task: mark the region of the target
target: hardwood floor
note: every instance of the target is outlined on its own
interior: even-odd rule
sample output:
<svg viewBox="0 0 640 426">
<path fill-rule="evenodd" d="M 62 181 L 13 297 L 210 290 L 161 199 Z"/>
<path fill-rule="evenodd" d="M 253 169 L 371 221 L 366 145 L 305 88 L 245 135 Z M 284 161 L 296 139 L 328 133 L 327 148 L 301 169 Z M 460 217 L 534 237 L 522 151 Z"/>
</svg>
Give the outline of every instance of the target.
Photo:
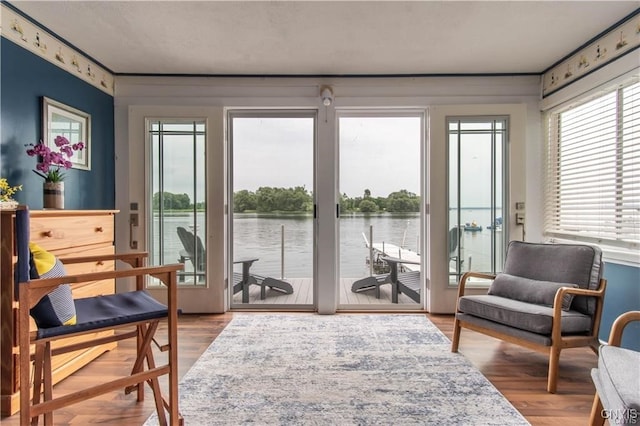
<svg viewBox="0 0 640 426">
<path fill-rule="evenodd" d="M 597 357 L 590 349 L 582 348 L 564 350 L 561 355 L 558 394 L 547 394 L 546 389 L 547 356 L 470 331 L 462 330 L 460 350 L 528 420 L 533 425 L 560 425 L 567 426 L 587 424 L 595 389 L 590 378 L 590 370 L 597 365 Z M 61 425 L 99 423 L 109 425 L 141 425 L 155 409 L 148 386 L 144 403 L 136 403 L 135 395 L 125 395 L 122 391 L 109 393 L 95 399 L 70 406 L 55 413 L 55 425 Z M 182 315 L 179 321 L 179 374 L 181 378 L 232 318 L 232 313 L 216 315 Z M 121 342 L 118 348 L 104 355 L 54 387 L 54 392 L 63 393 L 79 389 L 87 381 L 94 383 L 102 381 L 113 374 L 119 374 L 129 368 L 134 358 L 134 347 L 127 342 Z M 448 338 L 452 337 L 453 315 L 426 315 Z M 1 420 L 5 426 L 19 425 L 19 414 Z M 158 340 L 162 343 L 165 330 L 158 331 Z"/>
</svg>

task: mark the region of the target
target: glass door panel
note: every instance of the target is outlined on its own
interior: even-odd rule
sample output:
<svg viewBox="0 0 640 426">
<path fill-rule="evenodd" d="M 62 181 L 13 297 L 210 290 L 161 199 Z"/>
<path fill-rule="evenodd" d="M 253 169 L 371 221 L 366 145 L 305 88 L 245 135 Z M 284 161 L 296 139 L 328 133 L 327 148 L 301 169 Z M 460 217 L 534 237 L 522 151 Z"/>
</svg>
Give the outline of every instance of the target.
<svg viewBox="0 0 640 426">
<path fill-rule="evenodd" d="M 233 273 L 231 279 L 232 306 L 313 305 L 314 249 L 314 170 L 315 112 L 278 112 L 266 111 L 235 111 L 230 113 L 232 170 L 232 196 L 231 251 Z"/>
<path fill-rule="evenodd" d="M 201 121 L 165 120 L 148 121 L 150 147 L 151 181 L 149 196 L 151 217 L 149 221 L 150 264 L 157 265 L 180 262 L 185 264 L 185 270 L 178 273 L 178 283 L 182 286 L 206 286 L 206 238 L 205 219 L 206 215 L 205 192 L 206 177 L 205 170 L 205 123 Z"/>
<path fill-rule="evenodd" d="M 471 271 L 493 273 L 501 271 L 504 258 L 503 213 L 503 206 L 507 205 L 505 200 L 504 177 L 506 172 L 503 160 L 506 147 L 507 119 L 479 118 L 452 118 L 448 119 L 449 145 L 449 240 L 448 247 L 450 263 L 449 268 L 449 284 L 456 284 L 464 272 Z"/>
<path fill-rule="evenodd" d="M 423 128 L 422 115 L 378 114 L 365 113 L 361 114 L 350 113 L 339 116 L 339 141 L 340 177 L 339 181 L 340 203 L 340 305 L 364 307 L 387 304 L 405 309 L 409 306 L 419 308 L 424 293 L 420 254 L 421 246 L 421 151 Z M 385 256 L 401 260 L 384 260 Z"/>
</svg>

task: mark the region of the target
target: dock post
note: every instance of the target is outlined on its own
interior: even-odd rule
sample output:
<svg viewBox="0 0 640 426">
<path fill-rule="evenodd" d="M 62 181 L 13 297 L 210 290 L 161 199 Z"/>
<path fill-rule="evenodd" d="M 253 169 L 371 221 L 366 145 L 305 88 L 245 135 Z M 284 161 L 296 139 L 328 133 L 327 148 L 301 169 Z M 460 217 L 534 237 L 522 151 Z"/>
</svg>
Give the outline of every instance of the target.
<svg viewBox="0 0 640 426">
<path fill-rule="evenodd" d="M 370 276 L 373 276 L 374 263 L 373 252 L 373 225 L 370 225 L 369 234 L 369 262 Z"/>
<path fill-rule="evenodd" d="M 284 232 L 284 224 L 282 224 L 281 227 L 281 277 L 279 278 L 284 279 L 285 273 L 284 275 L 285 270 L 284 257 L 284 237 L 285 239 Z"/>
</svg>

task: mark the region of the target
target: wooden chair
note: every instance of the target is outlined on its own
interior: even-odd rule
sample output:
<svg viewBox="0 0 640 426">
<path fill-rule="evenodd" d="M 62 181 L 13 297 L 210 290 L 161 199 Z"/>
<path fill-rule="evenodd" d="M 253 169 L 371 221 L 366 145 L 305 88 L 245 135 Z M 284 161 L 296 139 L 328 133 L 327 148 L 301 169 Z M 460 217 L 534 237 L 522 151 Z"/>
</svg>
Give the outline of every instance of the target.
<svg viewBox="0 0 640 426">
<path fill-rule="evenodd" d="M 392 285 L 392 303 L 398 303 L 398 295 L 403 292 L 417 303 L 421 303 L 421 288 L 422 290 L 421 274 L 420 270 L 414 271 L 400 272 L 399 264 L 408 264 L 419 265 L 419 262 L 401 259 L 389 256 L 384 256 L 380 258 L 390 266 L 389 280 Z"/>
<path fill-rule="evenodd" d="M 40 415 L 44 415 L 45 425 L 53 425 L 53 411 L 78 402 L 115 390 L 124 388 L 126 395 L 136 390 L 138 402 L 144 400 L 144 382 L 148 383 L 152 390 L 160 424 L 168 424 L 176 425 L 184 423 L 178 411 L 177 330 L 177 271 L 184 267 L 180 264 L 151 267 L 142 266 L 147 253 L 84 257 L 71 259 L 59 259 L 66 263 L 94 262 L 101 260 L 119 260 L 132 266 L 125 269 L 29 280 L 28 245 L 24 241 L 28 241 L 28 210 L 16 217 L 16 225 L 18 236 L 18 250 L 19 312 L 18 325 L 20 360 L 20 420 L 22 425 L 37 424 Z M 52 357 L 77 350 L 132 338 L 137 339 L 137 356 L 131 370 L 126 375 L 105 383 L 92 385 L 82 390 L 54 397 L 52 381 Z M 128 292 L 73 300 L 77 316 L 76 324 L 46 328 L 32 329 L 30 311 L 41 298 L 63 284 L 74 284 L 135 276 L 137 290 Z M 151 343 L 155 343 L 154 335 L 161 321 L 168 320 L 168 343 L 158 347 L 160 351 L 167 352 L 167 363 L 156 367 Z M 144 289 L 144 280 L 147 276 L 155 278 L 167 288 L 167 305 L 157 302 Z M 168 374 L 168 400 L 162 396 L 158 378 Z M 82 342 L 61 344 L 60 339 L 83 336 Z M 101 337 L 90 336 L 105 330 L 114 330 L 114 334 Z M 33 392 L 29 392 L 33 373 Z"/>
<path fill-rule="evenodd" d="M 598 335 L 606 284 L 606 280 L 602 279 L 602 253 L 598 247 L 575 244 L 543 244 L 512 241 L 508 247 L 503 273 L 496 275 L 473 272 L 466 272 L 459 281 L 457 306 L 451 350 L 457 353 L 460 340 L 461 329 L 465 328 L 548 354 L 549 362 L 547 392 L 556 393 L 560 354 L 563 349 L 588 346 L 597 353 L 599 344 Z M 473 278 L 493 280 L 488 294 L 474 295 L 465 295 L 467 281 Z"/>
</svg>

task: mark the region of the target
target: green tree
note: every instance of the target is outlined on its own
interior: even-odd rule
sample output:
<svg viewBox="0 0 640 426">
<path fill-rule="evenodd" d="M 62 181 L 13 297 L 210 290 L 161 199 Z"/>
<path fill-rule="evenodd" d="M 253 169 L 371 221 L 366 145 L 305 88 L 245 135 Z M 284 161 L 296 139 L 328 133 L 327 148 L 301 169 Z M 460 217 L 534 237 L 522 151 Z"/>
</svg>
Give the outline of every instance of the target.
<svg viewBox="0 0 640 426">
<path fill-rule="evenodd" d="M 234 194 L 234 212 L 239 213 L 251 210 L 256 210 L 257 206 L 257 199 L 256 194 L 250 191 L 246 190 L 240 190 Z"/>
<path fill-rule="evenodd" d="M 387 201 L 387 211 L 392 212 L 418 212 L 420 209 L 420 198 L 415 194 L 403 189 L 399 191 L 389 194 Z"/>
<path fill-rule="evenodd" d="M 160 207 L 160 199 L 162 198 L 162 205 L 163 209 L 168 210 L 189 210 L 192 206 L 189 196 L 185 193 L 181 194 L 176 194 L 168 192 L 163 192 L 161 197 L 160 192 L 153 194 L 153 208 L 157 211 Z"/>
<path fill-rule="evenodd" d="M 349 197 L 346 193 L 342 193 L 344 194 L 341 194 L 339 202 L 340 206 L 340 211 L 341 213 L 350 212 L 354 211 L 356 208 L 356 206 L 353 199 Z"/>
<path fill-rule="evenodd" d="M 256 201 L 255 209 L 259 212 L 272 212 L 276 211 L 291 212 L 305 212 L 313 210 L 313 200 L 312 195 L 308 192 L 304 186 L 299 186 L 294 188 L 284 188 L 262 187 L 258 188 L 255 195 Z"/>
<path fill-rule="evenodd" d="M 388 201 L 386 197 L 376 197 L 372 199 L 377 205 L 379 211 L 386 211 L 387 209 L 387 201 Z"/>
<path fill-rule="evenodd" d="M 378 207 L 377 204 L 369 199 L 365 199 L 360 202 L 359 207 L 360 211 L 365 213 L 378 211 Z"/>
<path fill-rule="evenodd" d="M 275 210 L 275 194 L 273 188 L 269 187 L 260 187 L 256 192 L 256 201 L 257 199 L 256 207 L 257 212 L 271 212 Z"/>
</svg>

